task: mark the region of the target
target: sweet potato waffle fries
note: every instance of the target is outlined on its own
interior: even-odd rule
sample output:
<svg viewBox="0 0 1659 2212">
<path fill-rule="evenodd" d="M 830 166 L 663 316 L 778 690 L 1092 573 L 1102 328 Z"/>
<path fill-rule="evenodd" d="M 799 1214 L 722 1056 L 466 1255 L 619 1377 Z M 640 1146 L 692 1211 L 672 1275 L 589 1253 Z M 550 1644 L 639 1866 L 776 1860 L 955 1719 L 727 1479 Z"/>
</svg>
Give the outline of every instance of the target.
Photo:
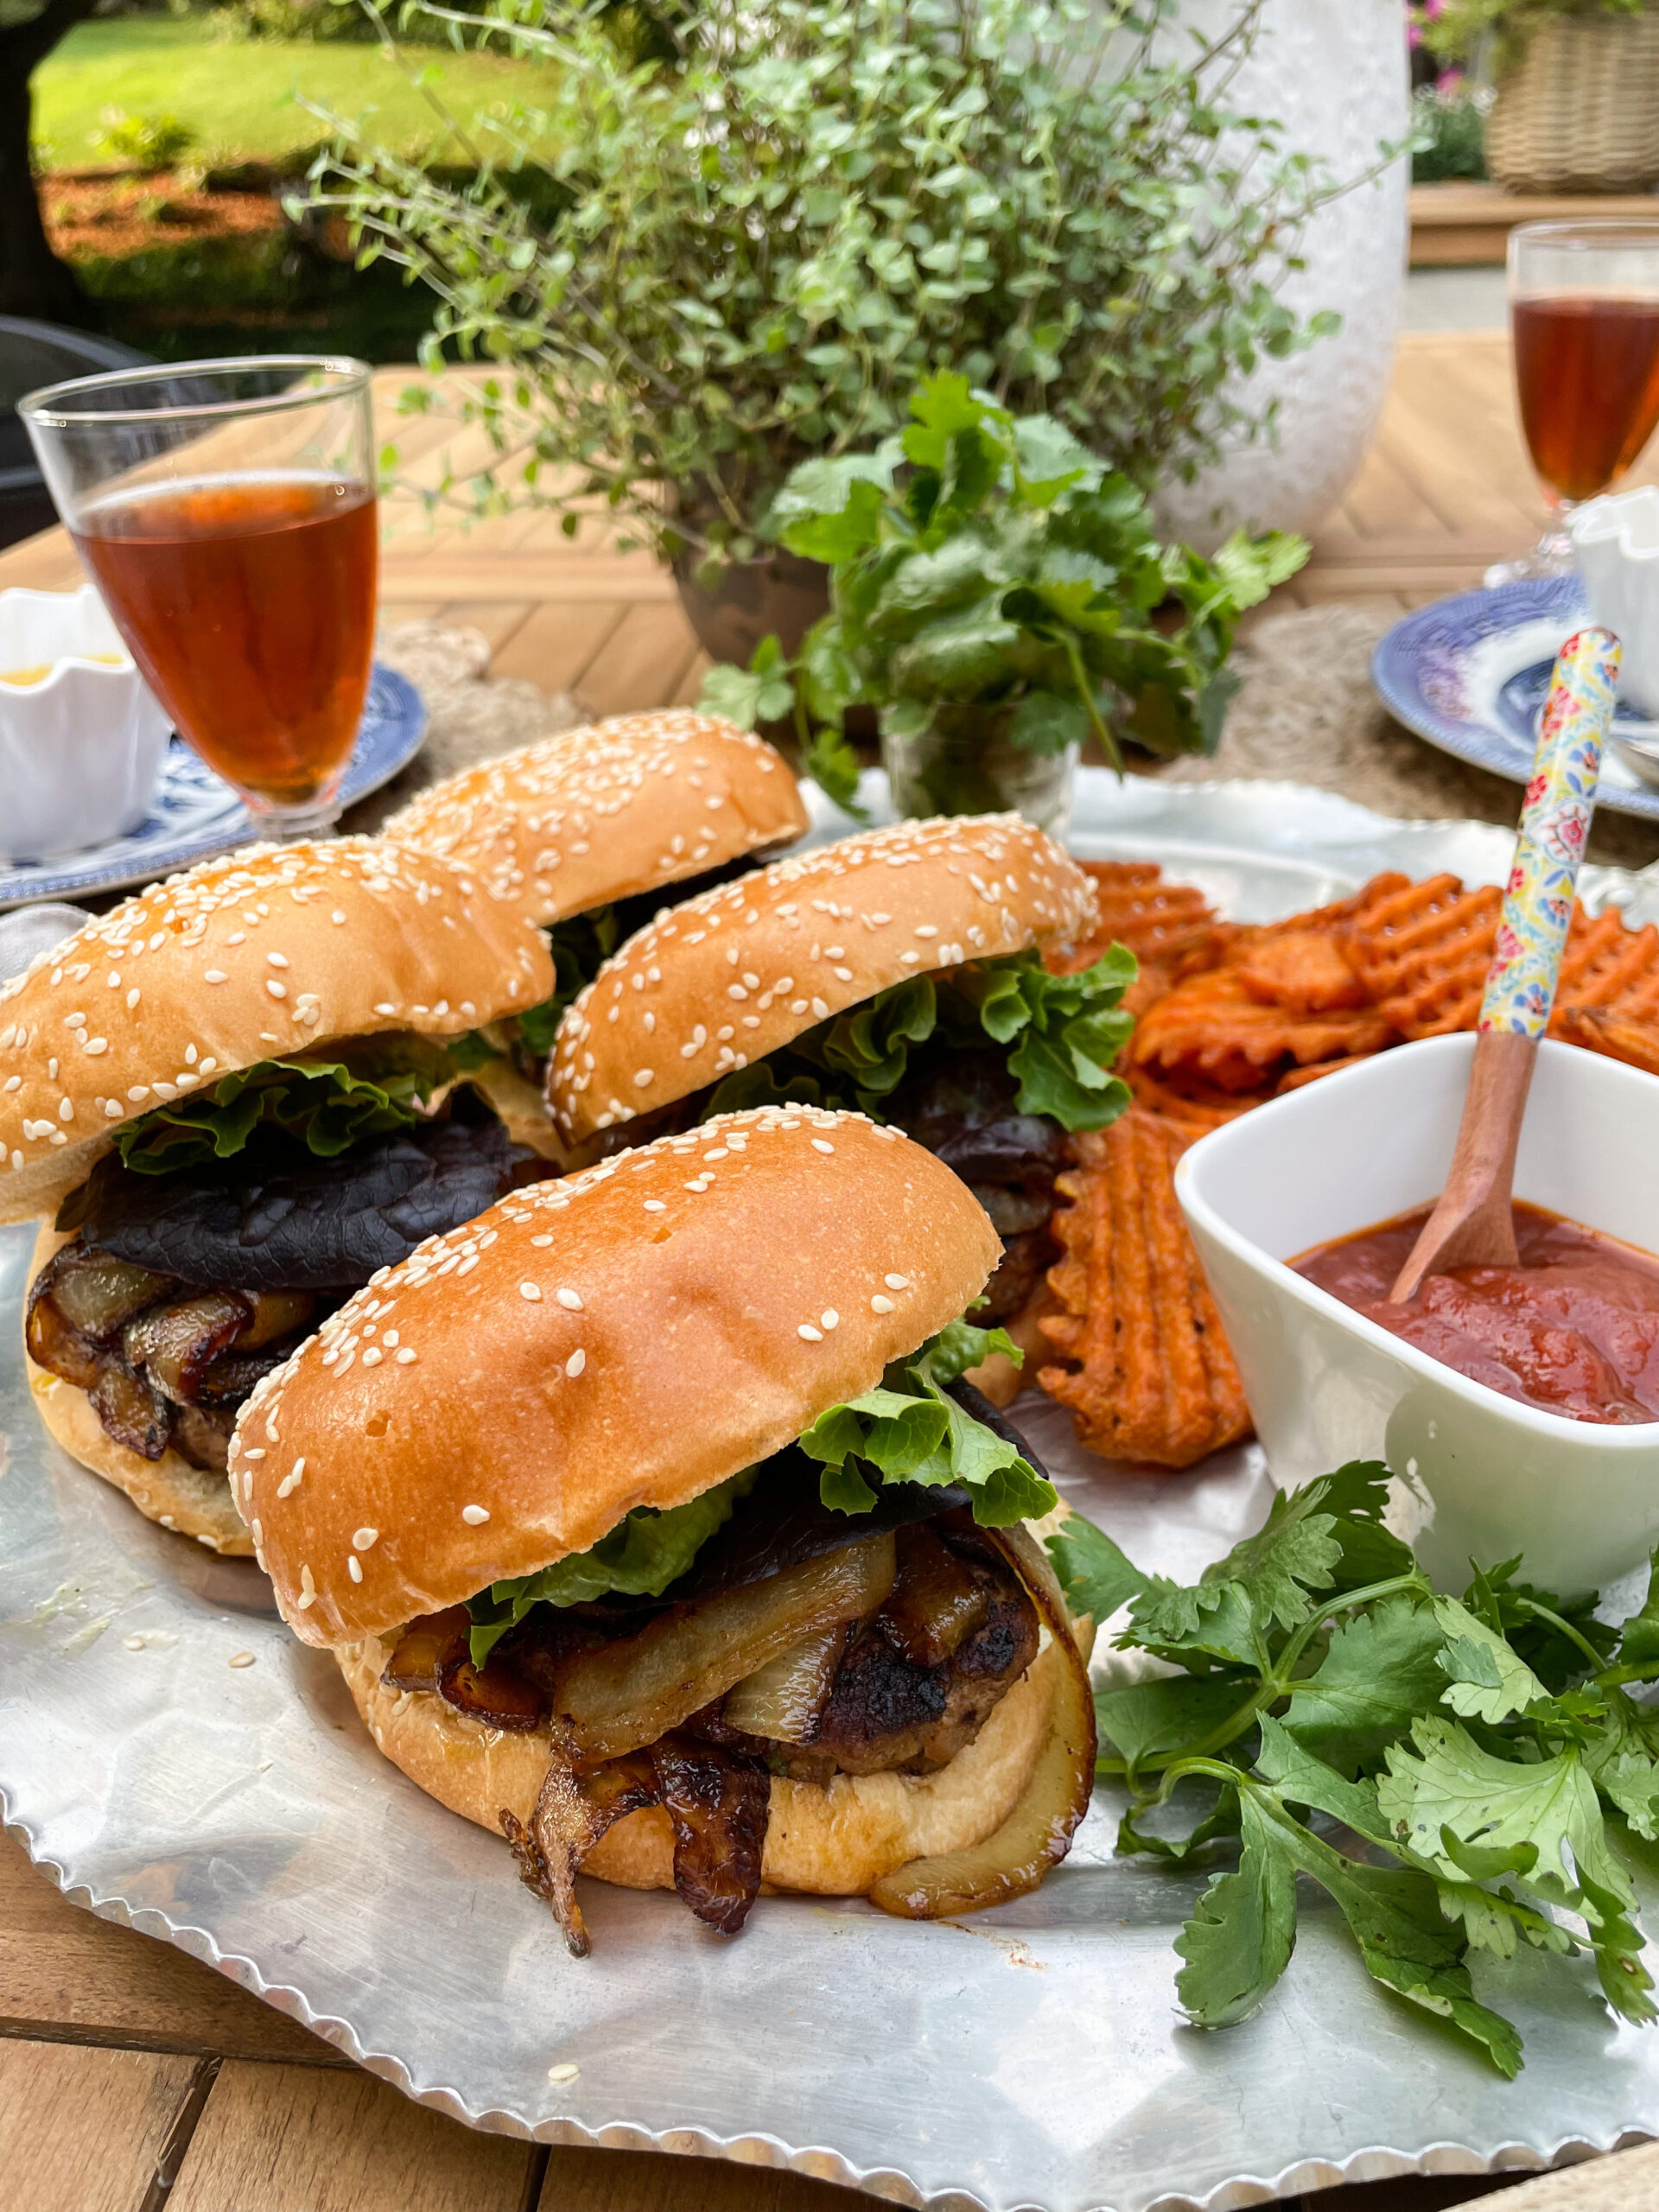
<svg viewBox="0 0 1659 2212">
<path fill-rule="evenodd" d="M 1467 888 L 1449 874 L 1415 883 L 1402 874 L 1379 874 L 1352 898 L 1262 927 L 1225 923 L 1194 887 L 1166 883 L 1155 863 L 1084 863 L 1096 886 L 1100 928 L 1066 956 L 1067 968 L 1085 966 L 1116 940 L 1136 953 L 1142 973 L 1127 1001 L 1138 1021 L 1121 1065 L 1136 1104 L 1112 1129 L 1074 1141 L 1074 1167 L 1061 1178 L 1053 1232 L 1065 1255 L 1047 1277 L 1060 1309 L 1038 1320 L 1057 1363 L 1040 1370 L 1041 1386 L 1074 1411 L 1081 1440 L 1104 1455 L 1179 1468 L 1249 1433 L 1236 1372 L 1173 1194 L 1173 1165 L 1188 1142 L 1236 1115 L 1398 1043 L 1474 1028 L 1502 901 L 1496 887 Z M 1550 1034 L 1659 1075 L 1659 927 L 1628 928 L 1616 910 L 1592 917 L 1579 907 L 1571 925 Z"/>
</svg>

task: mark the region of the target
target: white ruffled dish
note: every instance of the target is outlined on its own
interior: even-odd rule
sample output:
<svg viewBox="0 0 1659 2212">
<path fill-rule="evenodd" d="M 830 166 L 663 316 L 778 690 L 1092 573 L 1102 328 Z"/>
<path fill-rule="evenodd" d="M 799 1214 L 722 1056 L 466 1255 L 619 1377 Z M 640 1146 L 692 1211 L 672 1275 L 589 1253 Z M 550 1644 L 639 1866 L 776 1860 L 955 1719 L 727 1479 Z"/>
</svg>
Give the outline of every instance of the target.
<svg viewBox="0 0 1659 2212">
<path fill-rule="evenodd" d="M 1619 694 L 1627 705 L 1646 717 L 1659 716 L 1659 488 L 1650 485 L 1590 500 L 1573 515 L 1569 525 L 1575 560 L 1592 620 L 1615 632 L 1622 644 Z"/>
<path fill-rule="evenodd" d="M 0 860 L 29 862 L 79 851 L 130 834 L 144 820 L 156 792 L 169 734 L 168 719 L 145 684 L 93 586 L 67 594 L 14 589 L 0 592 Z"/>
</svg>

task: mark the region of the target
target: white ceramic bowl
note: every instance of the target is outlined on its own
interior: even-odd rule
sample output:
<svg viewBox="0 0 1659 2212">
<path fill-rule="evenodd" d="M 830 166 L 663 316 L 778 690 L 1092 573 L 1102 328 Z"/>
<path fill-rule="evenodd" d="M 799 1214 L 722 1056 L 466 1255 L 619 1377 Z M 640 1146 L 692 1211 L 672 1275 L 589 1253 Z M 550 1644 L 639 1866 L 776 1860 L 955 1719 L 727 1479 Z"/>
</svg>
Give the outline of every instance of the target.
<svg viewBox="0 0 1659 2212">
<path fill-rule="evenodd" d="M 1179 1161 L 1175 1185 L 1216 1297 L 1275 1483 L 1291 1490 L 1351 1459 L 1384 1459 L 1399 1479 L 1393 1519 L 1438 1582 L 1461 1589 L 1471 1557 L 1485 1567 L 1522 1552 L 1529 1580 L 1568 1594 L 1604 1587 L 1642 1566 L 1659 1534 L 1659 1426 L 1580 1423 L 1532 1408 L 1460 1376 L 1344 1306 L 1283 1264 L 1311 1248 L 1427 1205 L 1440 1192 L 1451 1160 L 1475 1039 L 1463 1034 L 1400 1047 L 1248 1114 L 1201 1140 Z M 1577 1048 L 1546 1041 L 1541 1048 L 1517 1162 L 1515 1195 L 1659 1254 L 1659 1079 Z"/>
<path fill-rule="evenodd" d="M 138 828 L 156 795 L 169 734 L 169 721 L 141 677 L 93 586 L 67 594 L 13 589 L 0 592 L 0 676 L 45 665 L 48 674 L 26 686 L 0 681 L 0 859 L 11 862 L 39 861 L 103 844 Z"/>
</svg>

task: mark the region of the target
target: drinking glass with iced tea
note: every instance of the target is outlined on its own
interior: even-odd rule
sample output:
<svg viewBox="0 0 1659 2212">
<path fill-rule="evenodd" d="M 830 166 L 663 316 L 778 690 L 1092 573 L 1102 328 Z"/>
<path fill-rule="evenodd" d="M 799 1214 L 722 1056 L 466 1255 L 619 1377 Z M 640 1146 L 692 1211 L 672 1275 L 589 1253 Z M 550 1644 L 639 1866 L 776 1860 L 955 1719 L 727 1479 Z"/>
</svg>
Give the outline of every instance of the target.
<svg viewBox="0 0 1659 2212">
<path fill-rule="evenodd" d="M 116 372 L 39 390 L 18 404 L 58 509 L 135 660 L 184 740 L 245 798 L 257 835 L 279 839 L 322 833 L 333 825 L 368 684 L 376 601 L 377 531 L 369 367 L 357 360 L 271 356 Z"/>
<path fill-rule="evenodd" d="M 1529 555 L 1488 570 L 1487 585 L 1564 573 L 1573 566 L 1572 545 L 1564 524 L 1573 507 L 1618 484 L 1635 463 L 1659 421 L 1659 220 L 1600 219 L 1577 223 L 1527 223 L 1510 232 L 1508 258 L 1510 302 L 1519 404 L 1523 432 L 1551 513 L 1551 526 Z"/>
</svg>

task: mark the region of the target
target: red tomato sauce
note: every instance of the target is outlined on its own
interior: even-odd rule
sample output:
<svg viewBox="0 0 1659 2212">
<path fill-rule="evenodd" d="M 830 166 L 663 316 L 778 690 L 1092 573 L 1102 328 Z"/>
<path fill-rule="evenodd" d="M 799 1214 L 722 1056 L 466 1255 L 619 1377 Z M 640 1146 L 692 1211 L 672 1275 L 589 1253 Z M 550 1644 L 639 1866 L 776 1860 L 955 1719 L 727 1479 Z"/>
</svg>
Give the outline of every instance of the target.
<svg viewBox="0 0 1659 2212">
<path fill-rule="evenodd" d="M 1390 1306 L 1389 1293 L 1428 1216 L 1427 1208 L 1313 1249 L 1289 1263 L 1303 1277 L 1432 1357 L 1510 1398 L 1570 1419 L 1605 1424 L 1659 1421 L 1659 1259 L 1536 1206 L 1516 1203 L 1513 1210 L 1520 1264 L 1510 1267 L 1468 1267 L 1427 1277 L 1411 1301 Z"/>
</svg>

